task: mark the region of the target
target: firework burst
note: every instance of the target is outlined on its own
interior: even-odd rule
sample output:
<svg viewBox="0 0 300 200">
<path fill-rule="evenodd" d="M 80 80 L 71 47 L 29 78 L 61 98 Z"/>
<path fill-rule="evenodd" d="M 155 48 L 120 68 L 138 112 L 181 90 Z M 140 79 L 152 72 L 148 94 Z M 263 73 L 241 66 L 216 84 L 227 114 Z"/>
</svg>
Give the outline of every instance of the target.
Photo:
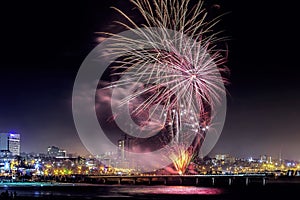
<svg viewBox="0 0 300 200">
<path fill-rule="evenodd" d="M 175 169 L 178 174 L 181 175 L 185 173 L 187 168 L 194 156 L 193 151 L 190 146 L 186 146 L 181 144 L 175 144 L 173 147 L 173 148 L 168 157 L 172 162 Z"/>
<path fill-rule="evenodd" d="M 129 104 L 142 96 L 142 101 L 131 110 L 131 114 L 138 117 L 146 111 L 150 112 L 147 119 L 151 120 L 153 113 L 160 113 L 162 124 L 168 128 L 172 145 L 177 148 L 177 152 L 171 151 L 170 157 L 178 171 L 184 172 L 186 167 L 193 157 L 196 147 L 191 153 L 185 150 L 190 147 L 184 145 L 186 138 L 198 136 L 204 138 L 206 133 L 202 129 L 210 124 L 211 112 L 220 99 L 220 94 L 225 93 L 223 85 L 226 80 L 219 74 L 228 71 L 224 64 L 226 60 L 226 50 L 218 48 L 217 43 L 225 39 L 217 37 L 220 32 L 214 33 L 213 28 L 219 21 L 219 17 L 212 20 L 207 20 L 207 13 L 203 6 L 203 0 L 192 7 L 189 0 L 154 0 L 150 2 L 146 0 L 131 0 L 145 20 L 145 24 L 139 26 L 128 16 L 119 9 L 114 8 L 126 18 L 130 24 L 118 23 L 135 33 L 138 39 L 110 33 L 105 33 L 113 37 L 115 41 L 109 48 L 108 54 L 117 58 L 112 64 L 113 76 L 120 77 L 109 88 L 124 87 L 130 84 L 138 86 L 126 97 L 121 100 L 120 105 Z"/>
</svg>

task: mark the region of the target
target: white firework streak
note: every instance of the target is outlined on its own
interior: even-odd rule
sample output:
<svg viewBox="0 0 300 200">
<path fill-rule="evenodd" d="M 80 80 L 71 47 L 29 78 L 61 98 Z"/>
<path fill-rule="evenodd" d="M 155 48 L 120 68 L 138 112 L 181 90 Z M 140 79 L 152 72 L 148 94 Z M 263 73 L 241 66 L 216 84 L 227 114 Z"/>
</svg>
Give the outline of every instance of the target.
<svg viewBox="0 0 300 200">
<path fill-rule="evenodd" d="M 167 115 L 166 121 L 173 126 L 178 126 L 177 131 L 182 130 L 182 126 L 190 120 L 183 116 L 192 117 L 191 124 L 197 125 L 196 130 L 202 130 L 204 120 L 205 126 L 209 124 L 207 113 L 214 109 L 215 104 L 219 102 L 221 94 L 226 92 L 223 86 L 226 80 L 219 74 L 228 70 L 224 65 L 227 59 L 226 50 L 222 49 L 218 49 L 217 43 L 225 39 L 217 37 L 220 32 L 214 33 L 212 28 L 220 21 L 220 16 L 210 21 L 207 20 L 207 13 L 203 6 L 203 1 L 201 1 L 190 9 L 190 0 L 153 0 L 151 5 L 148 0 L 131 0 L 138 9 L 147 23 L 140 27 L 129 17 L 120 10 L 114 7 L 120 13 L 129 21 L 131 25 L 120 22 L 118 23 L 135 33 L 139 38 L 132 39 L 128 37 L 116 34 L 106 33 L 114 38 L 115 42 L 109 47 L 108 53 L 113 57 L 122 59 L 117 59 L 113 62 L 114 76 L 123 77 L 112 83 L 111 88 L 144 83 L 144 87 L 136 89 L 129 95 L 122 100 L 120 105 L 125 105 L 144 94 L 145 100 L 135 107 L 133 113 L 138 113 L 151 108 L 154 114 L 156 108 L 161 110 L 161 115 Z M 177 117 L 171 116 L 172 112 L 177 113 Z M 153 27 L 157 27 L 157 31 L 153 31 Z M 157 105 L 162 105 L 162 109 Z"/>
</svg>

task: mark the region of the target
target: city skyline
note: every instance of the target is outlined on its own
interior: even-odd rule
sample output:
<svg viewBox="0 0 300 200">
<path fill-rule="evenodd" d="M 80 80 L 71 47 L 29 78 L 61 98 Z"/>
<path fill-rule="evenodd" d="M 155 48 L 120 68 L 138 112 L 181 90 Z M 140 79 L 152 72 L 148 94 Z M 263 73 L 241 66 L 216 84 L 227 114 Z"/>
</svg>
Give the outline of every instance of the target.
<svg viewBox="0 0 300 200">
<path fill-rule="evenodd" d="M 47 147 L 52 145 L 64 148 L 69 152 L 76 152 L 80 154 L 88 154 L 77 135 L 72 116 L 72 109 L 71 98 L 74 80 L 81 63 L 87 54 L 98 44 L 101 39 L 95 32 L 111 30 L 118 32 L 120 28 L 116 25 L 110 26 L 111 22 L 122 17 L 109 7 L 113 5 L 124 8 L 128 13 L 132 7 L 129 1 L 90 1 L 86 3 L 48 1 L 47 9 L 37 2 L 24 2 L 17 5 L 5 2 L 6 11 L 0 14 L 2 19 L 6 19 L 1 37 L 5 40 L 1 48 L 0 72 L 1 76 L 0 85 L 1 96 L 0 103 L 0 130 L 12 130 L 21 134 L 21 151 L 31 152 L 46 151 Z M 220 1 L 211 2 L 219 6 L 209 6 L 213 15 L 229 12 L 221 22 L 225 33 L 232 38 L 228 41 L 229 49 L 229 61 L 227 65 L 231 69 L 230 84 L 226 87 L 229 93 L 227 115 L 223 131 L 211 154 L 222 152 L 244 157 L 266 154 L 275 156 L 281 152 L 282 156 L 291 159 L 300 160 L 299 147 L 300 138 L 299 134 L 300 94 L 299 70 L 296 66 L 297 51 L 292 50 L 299 45 L 295 28 L 296 19 L 290 5 L 282 4 L 269 1 L 254 5 L 249 2 Z"/>
<path fill-rule="evenodd" d="M 50 156 L 51 156 L 55 155 L 59 157 L 78 156 L 85 156 L 89 157 L 92 156 L 97 158 L 99 156 L 109 154 L 115 154 L 119 156 L 121 160 L 127 159 L 126 158 L 126 148 L 123 148 L 129 144 L 127 144 L 123 143 L 128 139 L 124 138 L 120 137 L 120 138 L 116 143 L 116 147 L 114 151 L 101 152 L 99 155 L 93 155 L 89 153 L 91 152 L 87 152 L 87 154 L 81 154 L 77 152 L 67 152 L 63 146 L 49 145 L 43 150 L 41 151 L 20 151 L 21 149 L 20 141 L 21 135 L 22 134 L 13 132 L 13 133 L 7 131 L 5 132 L 1 131 L 0 135 L 6 134 L 8 138 L 7 137 L 6 142 L 10 142 L 8 141 L 15 138 L 16 136 L 18 140 L 18 153 L 14 153 L 15 149 L 11 151 L 9 147 L 6 144 L 6 150 L 5 148 L 4 150 L 0 144 L 1 150 L 10 151 L 12 154 L 12 156 L 18 155 L 19 156 L 22 154 L 46 154 Z M 207 155 L 207 157 L 212 158 L 220 159 L 220 157 L 231 157 L 237 159 L 258 159 L 262 160 L 262 158 L 268 159 L 283 160 L 291 160 L 295 161 L 300 162 L 300 160 L 295 159 L 291 158 L 285 158 L 281 151 L 279 151 L 278 154 L 262 153 L 258 155 L 252 155 L 250 154 L 244 157 L 240 157 L 236 155 L 232 154 L 230 154 L 227 152 L 216 152 L 212 153 L 212 152 Z M 0 137 L 0 143 L 2 141 Z"/>
</svg>

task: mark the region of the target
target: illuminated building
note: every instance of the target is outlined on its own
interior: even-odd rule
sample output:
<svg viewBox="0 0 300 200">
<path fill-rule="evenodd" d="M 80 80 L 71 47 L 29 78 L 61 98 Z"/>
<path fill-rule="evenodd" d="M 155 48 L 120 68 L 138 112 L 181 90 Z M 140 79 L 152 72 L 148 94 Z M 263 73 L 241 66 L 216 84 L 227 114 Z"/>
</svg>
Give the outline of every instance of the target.
<svg viewBox="0 0 300 200">
<path fill-rule="evenodd" d="M 267 161 L 268 163 L 272 163 L 272 157 L 270 156 L 268 156 Z"/>
<path fill-rule="evenodd" d="M 133 139 L 130 137 L 129 137 L 125 134 L 123 139 L 118 140 L 117 149 L 117 153 L 118 159 L 120 159 L 122 161 L 126 160 L 127 158 L 128 160 L 129 155 L 128 155 L 129 153 L 132 149 L 133 143 Z"/>
<path fill-rule="evenodd" d="M 20 134 L 14 133 L 9 133 L 3 132 L 5 133 L 0 133 L 0 151 L 8 151 L 12 153 L 12 155 L 20 155 Z"/>
<path fill-rule="evenodd" d="M 47 151 L 49 156 L 51 157 L 60 158 L 66 157 L 66 151 L 59 148 L 55 146 L 49 146 Z"/>
<path fill-rule="evenodd" d="M 131 158 L 130 160 L 129 152 L 132 148 L 133 142 L 132 138 L 129 137 L 125 134 L 123 139 L 118 140 L 117 147 L 117 157 L 116 166 L 120 168 L 129 168 L 130 165 L 131 167 L 134 165 L 135 165 L 133 160 Z"/>
<path fill-rule="evenodd" d="M 229 156 L 228 154 L 216 154 L 215 157 L 216 160 L 225 160 L 230 157 Z"/>
<path fill-rule="evenodd" d="M 267 162 L 267 156 L 265 155 L 261 155 L 260 158 L 260 162 L 264 163 Z"/>
<path fill-rule="evenodd" d="M 124 161 L 125 157 L 125 140 L 118 140 L 118 150 L 117 148 L 118 159 L 121 159 L 119 160 Z"/>
</svg>

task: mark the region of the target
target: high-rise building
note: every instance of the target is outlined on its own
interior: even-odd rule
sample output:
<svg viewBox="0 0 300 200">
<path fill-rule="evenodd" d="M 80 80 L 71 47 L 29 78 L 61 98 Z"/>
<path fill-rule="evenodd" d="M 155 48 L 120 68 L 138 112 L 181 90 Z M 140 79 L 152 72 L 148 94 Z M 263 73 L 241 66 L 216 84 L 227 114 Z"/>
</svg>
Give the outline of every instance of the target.
<svg viewBox="0 0 300 200">
<path fill-rule="evenodd" d="M 0 151 L 8 151 L 12 153 L 12 155 L 20 155 L 20 134 L 15 133 L 11 133 L 4 132 L 0 133 Z"/>
<path fill-rule="evenodd" d="M 260 158 L 260 162 L 264 163 L 267 162 L 267 155 L 261 155 Z"/>
<path fill-rule="evenodd" d="M 125 134 L 123 139 L 118 140 L 117 147 L 117 159 L 116 163 L 115 163 L 117 167 L 122 168 L 129 168 L 129 165 L 132 169 L 133 167 L 131 166 L 135 166 L 135 163 L 131 156 L 130 158 L 130 153 L 128 153 L 132 150 L 133 146 L 133 138 L 129 137 Z"/>
<path fill-rule="evenodd" d="M 117 150 L 118 158 L 119 159 L 122 161 L 124 161 L 125 157 L 125 140 L 118 140 L 118 146 Z"/>
<path fill-rule="evenodd" d="M 117 149 L 117 151 L 118 159 L 123 161 L 129 158 L 129 152 L 132 150 L 133 146 L 133 138 L 129 137 L 125 134 L 123 139 L 118 140 Z"/>
</svg>

